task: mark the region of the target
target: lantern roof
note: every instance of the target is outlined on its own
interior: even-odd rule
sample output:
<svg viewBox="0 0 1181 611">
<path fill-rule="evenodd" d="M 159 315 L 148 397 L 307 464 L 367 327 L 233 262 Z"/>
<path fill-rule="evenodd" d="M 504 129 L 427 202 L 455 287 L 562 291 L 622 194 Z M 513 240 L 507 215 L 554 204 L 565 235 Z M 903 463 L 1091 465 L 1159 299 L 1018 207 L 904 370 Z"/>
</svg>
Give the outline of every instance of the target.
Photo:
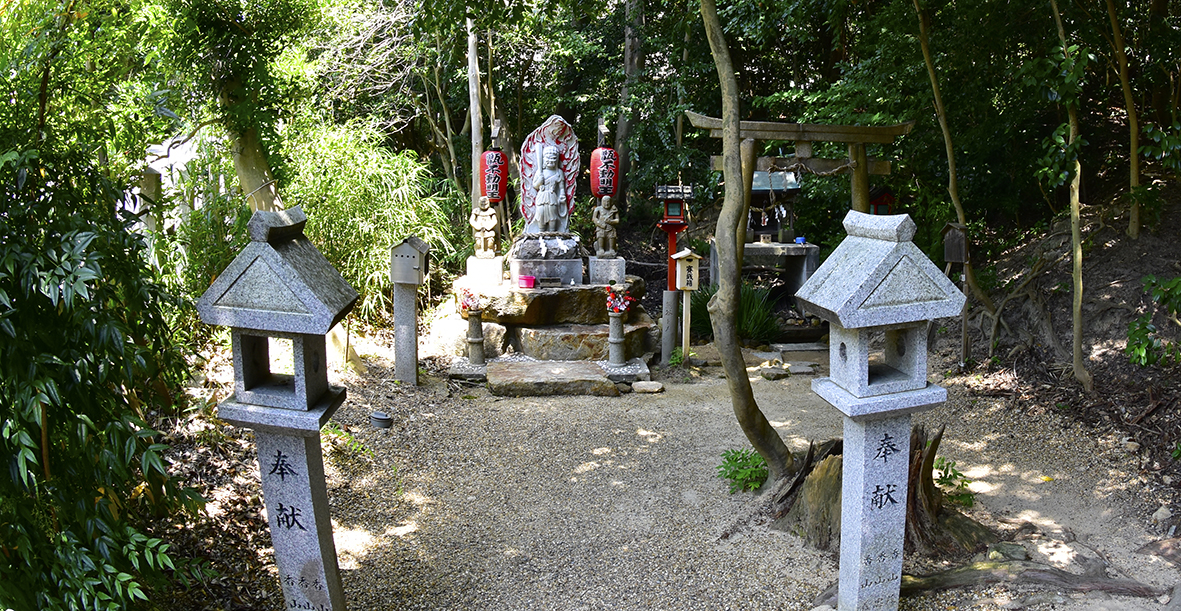
<svg viewBox="0 0 1181 611">
<path fill-rule="evenodd" d="M 398 244 L 393 247 L 395 249 L 400 249 L 406 246 L 408 246 L 421 253 L 425 254 L 429 252 L 430 248 L 429 244 L 415 235 L 411 235 Z"/>
<path fill-rule="evenodd" d="M 808 311 L 824 319 L 848 329 L 903 324 L 960 314 L 966 297 L 930 260 L 911 240 L 917 228 L 908 215 L 871 215 L 850 211 L 843 222 L 848 235 L 796 294 L 797 301 Z"/>
<path fill-rule="evenodd" d="M 358 299 L 358 294 L 302 233 L 307 217 L 299 207 L 283 211 L 256 211 L 247 225 L 252 241 L 214 281 L 197 302 L 198 312 L 205 323 L 259 331 L 324 335 L 350 311 Z"/>
</svg>

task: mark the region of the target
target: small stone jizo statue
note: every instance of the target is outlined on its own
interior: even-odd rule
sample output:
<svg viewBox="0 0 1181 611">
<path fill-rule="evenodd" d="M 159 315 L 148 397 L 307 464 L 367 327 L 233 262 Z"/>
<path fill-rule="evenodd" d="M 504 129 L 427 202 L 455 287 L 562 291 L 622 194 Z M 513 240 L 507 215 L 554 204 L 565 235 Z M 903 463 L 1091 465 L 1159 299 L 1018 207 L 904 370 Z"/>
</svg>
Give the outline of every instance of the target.
<svg viewBox="0 0 1181 611">
<path fill-rule="evenodd" d="M 592 219 L 595 229 L 595 239 L 596 257 L 602 259 L 617 258 L 617 232 L 616 225 L 620 224 L 619 212 L 614 206 L 612 196 L 602 196 L 600 205 L 594 209 Z"/>
<path fill-rule="evenodd" d="M 469 218 L 469 223 L 474 232 L 475 246 L 475 257 L 482 259 L 490 259 L 495 257 L 496 230 L 498 222 L 496 211 L 490 205 L 488 198 L 482 196 L 479 200 L 479 208 L 473 210 Z"/>
</svg>

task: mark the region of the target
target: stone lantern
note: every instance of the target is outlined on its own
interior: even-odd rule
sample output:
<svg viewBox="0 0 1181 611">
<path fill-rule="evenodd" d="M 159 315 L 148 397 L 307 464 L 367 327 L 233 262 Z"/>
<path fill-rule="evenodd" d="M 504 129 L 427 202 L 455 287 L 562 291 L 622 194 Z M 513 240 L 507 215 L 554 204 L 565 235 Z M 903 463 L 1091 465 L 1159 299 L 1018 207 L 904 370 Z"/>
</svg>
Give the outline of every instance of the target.
<svg viewBox="0 0 1181 611">
<path fill-rule="evenodd" d="M 927 381 L 927 320 L 960 314 L 966 296 L 910 241 L 917 228 L 908 215 L 875 216 L 850 211 L 843 222 L 848 235 L 796 294 L 796 299 L 804 309 L 830 322 L 830 377 L 813 380 L 813 391 L 844 413 L 841 549 L 838 602 L 840 611 L 897 610 L 903 551 L 909 459 L 910 413 L 930 409 L 946 400 L 946 389 Z"/>
<path fill-rule="evenodd" d="M 280 579 L 288 609 L 344 610 L 345 605 L 333 540 L 318 432 L 345 399 L 346 389 L 327 384 L 325 334 L 353 308 L 359 296 L 303 234 L 306 217 L 299 207 L 285 211 L 255 213 L 248 225 L 251 241 L 199 299 L 196 307 L 205 323 L 231 327 L 235 383 L 235 395 L 218 405 L 218 416 L 232 424 L 255 429 L 263 491 Z M 294 376 L 270 371 L 269 338 L 290 339 L 294 353 Z"/>
</svg>

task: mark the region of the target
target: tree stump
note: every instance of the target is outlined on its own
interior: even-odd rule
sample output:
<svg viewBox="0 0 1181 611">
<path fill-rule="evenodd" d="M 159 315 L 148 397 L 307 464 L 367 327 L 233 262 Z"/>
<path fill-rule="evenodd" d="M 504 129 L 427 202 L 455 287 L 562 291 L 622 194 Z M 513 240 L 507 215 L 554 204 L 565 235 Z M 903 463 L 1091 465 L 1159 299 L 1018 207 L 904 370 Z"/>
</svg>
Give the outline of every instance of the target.
<svg viewBox="0 0 1181 611">
<path fill-rule="evenodd" d="M 924 427 L 917 426 L 912 429 L 908 487 L 905 552 L 941 557 L 954 556 L 979 550 L 997 539 L 986 527 L 943 504 L 943 495 L 934 482 L 934 463 L 944 429 L 940 429 L 929 441 Z M 801 536 L 809 546 L 834 553 L 840 549 L 841 489 L 842 475 L 841 440 L 833 440 L 809 449 L 795 478 L 783 482 L 772 495 L 769 511 L 774 520 L 772 527 Z"/>
</svg>

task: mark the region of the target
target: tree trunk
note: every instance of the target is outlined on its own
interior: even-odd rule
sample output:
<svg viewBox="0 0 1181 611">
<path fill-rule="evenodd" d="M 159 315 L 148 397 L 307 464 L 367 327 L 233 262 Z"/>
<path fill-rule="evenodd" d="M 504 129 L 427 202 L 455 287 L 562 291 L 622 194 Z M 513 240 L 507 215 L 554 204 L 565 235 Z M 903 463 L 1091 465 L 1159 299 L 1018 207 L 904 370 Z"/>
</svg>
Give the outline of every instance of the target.
<svg viewBox="0 0 1181 611">
<path fill-rule="evenodd" d="M 1122 32 L 1118 22 L 1116 10 L 1113 0 L 1106 0 L 1107 9 L 1113 32 L 1113 49 L 1118 60 L 1119 76 L 1128 118 L 1130 136 L 1129 159 L 1130 212 L 1127 234 L 1134 239 L 1138 239 L 1141 227 L 1139 203 L 1138 199 L 1140 179 L 1138 152 L 1139 146 L 1139 135 L 1138 116 L 1128 73 L 1128 64 Z"/>
<path fill-rule="evenodd" d="M 1079 187 L 1081 179 L 1081 165 L 1076 157 L 1074 164 L 1074 175 L 1069 188 L 1071 216 L 1073 297 L 1072 314 L 1073 374 L 1087 392 L 1093 391 L 1093 378 L 1086 368 L 1082 354 L 1082 314 L 1081 310 L 1083 298 L 1081 231 L 1081 203 L 1079 197 Z M 1074 143 L 1079 134 L 1078 100 L 1067 100 L 1069 126 L 1068 147 Z M 1050 0 L 1059 37 L 1064 54 L 1068 53 L 1068 46 L 1056 0 Z"/>
<path fill-rule="evenodd" d="M 723 149 L 723 168 L 725 187 L 724 203 L 716 227 L 719 267 L 718 290 L 709 302 L 708 308 L 717 346 L 728 382 L 734 413 L 744 433 L 754 448 L 766 461 L 769 471 L 769 486 L 794 472 L 794 460 L 790 451 L 758 407 L 753 395 L 737 339 L 736 314 L 739 299 L 740 259 L 736 258 L 738 228 L 742 222 L 743 200 L 739 146 L 740 115 L 737 82 L 730 56 L 718 18 L 715 0 L 701 0 L 701 13 L 720 82 L 722 99 Z"/>
<path fill-rule="evenodd" d="M 257 128 L 251 128 L 241 133 L 231 133 L 231 141 L 230 148 L 236 173 L 242 190 L 252 211 L 271 211 L 284 209 L 277 191 L 277 187 L 259 137 Z"/>
<path fill-rule="evenodd" d="M 626 0 L 626 22 L 624 34 L 624 80 L 620 95 L 620 111 L 617 121 L 614 147 L 619 155 L 619 188 L 616 204 L 624 214 L 627 210 L 630 166 L 630 140 L 633 124 L 631 90 L 637 80 L 644 63 L 644 56 L 641 39 L 639 34 L 644 22 L 644 0 Z"/>
<path fill-rule="evenodd" d="M 958 194 L 958 182 L 953 141 L 942 100 L 941 93 L 929 44 L 929 16 L 921 7 L 918 0 L 913 0 L 919 21 L 919 39 L 933 93 L 935 109 L 944 140 L 949 173 L 947 189 L 957 215 L 957 222 L 966 226 L 966 215 Z M 979 285 L 972 266 L 969 261 L 964 267 L 967 283 L 974 297 L 991 313 L 995 314 L 997 308 L 990 297 Z"/>
<path fill-rule="evenodd" d="M 468 75 L 471 136 L 471 198 L 472 210 L 479 209 L 480 190 L 479 186 L 481 180 L 479 160 L 483 152 L 482 127 L 480 100 L 480 79 L 478 59 L 478 40 L 472 19 L 467 19 L 468 45 Z"/>
</svg>

